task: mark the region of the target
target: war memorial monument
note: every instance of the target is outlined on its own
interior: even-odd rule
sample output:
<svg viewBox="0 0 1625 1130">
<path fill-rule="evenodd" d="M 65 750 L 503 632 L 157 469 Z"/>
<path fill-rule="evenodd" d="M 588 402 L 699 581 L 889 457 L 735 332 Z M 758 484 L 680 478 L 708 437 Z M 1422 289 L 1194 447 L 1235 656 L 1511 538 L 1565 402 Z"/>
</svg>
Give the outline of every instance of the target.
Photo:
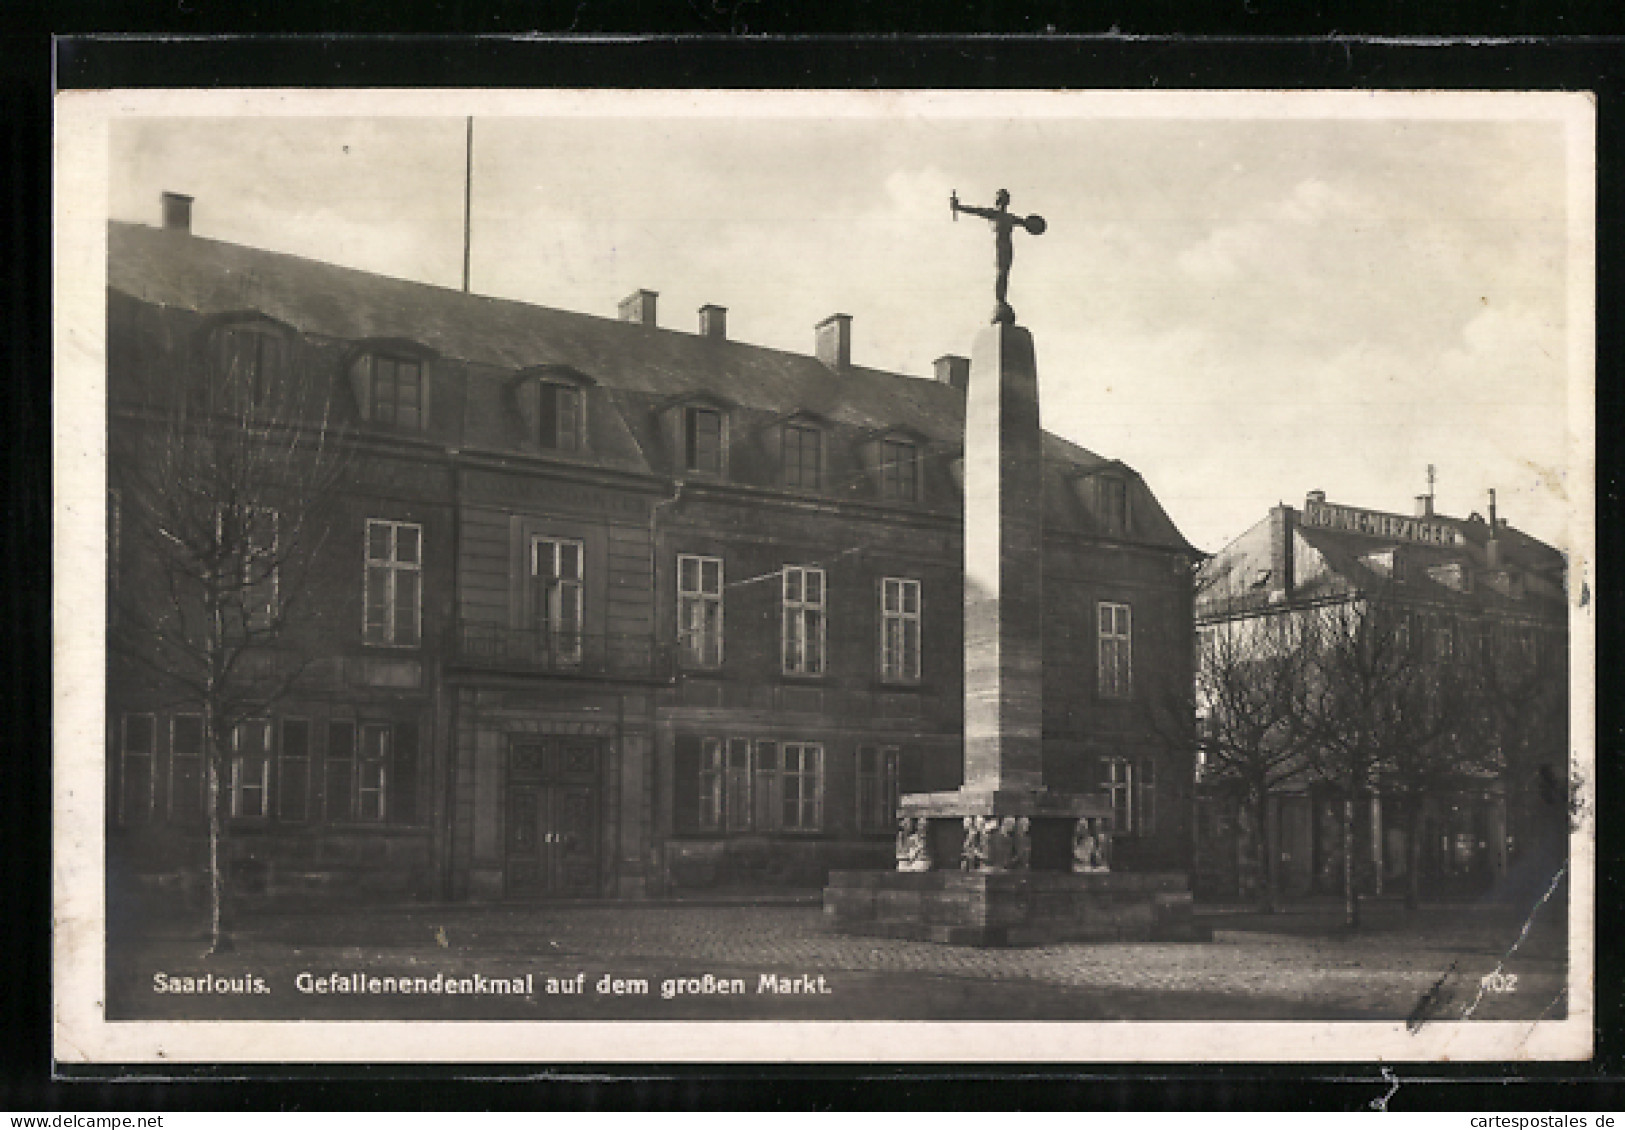
<svg viewBox="0 0 1625 1130">
<path fill-rule="evenodd" d="M 1041 216 L 1010 213 L 1008 191 L 999 190 L 995 208 L 970 207 L 951 197 L 951 211 L 986 218 L 995 230 L 997 272 L 993 318 L 975 337 L 966 401 L 964 451 L 964 781 L 957 790 L 903 795 L 899 802 L 896 870 L 832 872 L 823 896 L 826 917 L 839 931 L 982 946 L 1038 945 L 1071 940 L 1173 939 L 1193 937 L 1192 898 L 1186 873 L 1114 871 L 1110 866 L 1111 808 L 1104 795 L 1053 791 L 1044 782 L 1042 739 L 1043 657 L 1041 443 L 1038 383 L 1033 338 L 1007 301 L 1015 227 L 1039 236 L 1047 228 Z"/>
</svg>

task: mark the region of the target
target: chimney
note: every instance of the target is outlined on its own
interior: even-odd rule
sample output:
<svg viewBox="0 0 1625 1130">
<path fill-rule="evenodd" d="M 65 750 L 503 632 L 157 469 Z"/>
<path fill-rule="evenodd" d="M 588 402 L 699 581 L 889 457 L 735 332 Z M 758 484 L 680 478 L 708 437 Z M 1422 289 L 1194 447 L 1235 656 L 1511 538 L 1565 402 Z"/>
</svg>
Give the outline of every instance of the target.
<svg viewBox="0 0 1625 1130">
<path fill-rule="evenodd" d="M 962 356 L 948 354 L 937 358 L 934 363 L 934 374 L 937 381 L 951 386 L 962 392 L 967 390 L 970 371 L 970 360 Z"/>
<path fill-rule="evenodd" d="M 850 335 L 851 315 L 836 313 L 819 322 L 815 330 L 815 353 L 818 360 L 833 370 L 842 371 L 849 367 L 851 358 L 851 346 Z"/>
<path fill-rule="evenodd" d="M 193 197 L 175 192 L 164 191 L 161 195 L 162 223 L 165 230 L 172 230 L 190 234 Z"/>
<path fill-rule="evenodd" d="M 656 302 L 659 292 L 643 289 L 639 289 L 621 301 L 619 305 L 619 318 L 623 321 L 637 323 L 652 327 L 656 325 Z"/>
<path fill-rule="evenodd" d="M 716 340 L 726 340 L 726 307 L 707 303 L 699 308 L 699 334 L 704 338 Z"/>
<path fill-rule="evenodd" d="M 1433 506 L 1434 500 L 1432 494 L 1415 495 L 1415 516 L 1420 518 L 1425 517 L 1432 517 L 1434 513 Z"/>
<path fill-rule="evenodd" d="M 1500 528 L 1497 513 L 1496 491 L 1492 487 L 1489 491 L 1489 536 L 1485 546 L 1486 564 L 1491 569 L 1499 569 L 1501 565 L 1501 547 L 1498 537 Z"/>
</svg>

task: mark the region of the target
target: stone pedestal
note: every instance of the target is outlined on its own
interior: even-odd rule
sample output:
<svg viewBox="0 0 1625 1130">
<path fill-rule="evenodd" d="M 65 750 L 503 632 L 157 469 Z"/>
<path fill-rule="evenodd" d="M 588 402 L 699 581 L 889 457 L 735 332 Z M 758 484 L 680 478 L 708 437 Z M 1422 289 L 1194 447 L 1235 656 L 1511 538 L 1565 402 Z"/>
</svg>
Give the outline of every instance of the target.
<svg viewBox="0 0 1625 1130">
<path fill-rule="evenodd" d="M 825 919 L 841 933 L 893 937 L 975 946 L 1027 946 L 1080 941 L 1205 940 L 1208 932 L 1192 918 L 1192 898 L 1185 874 L 1107 872 L 1087 874 L 993 871 L 936 871 L 917 873 L 873 871 L 836 871 L 824 891 Z"/>
</svg>

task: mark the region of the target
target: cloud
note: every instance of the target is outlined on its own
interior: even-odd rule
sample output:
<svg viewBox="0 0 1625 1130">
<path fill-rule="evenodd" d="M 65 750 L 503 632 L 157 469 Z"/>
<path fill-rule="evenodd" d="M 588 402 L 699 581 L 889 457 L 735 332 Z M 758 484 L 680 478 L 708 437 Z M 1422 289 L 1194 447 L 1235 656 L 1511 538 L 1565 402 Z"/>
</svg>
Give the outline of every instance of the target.
<svg viewBox="0 0 1625 1130">
<path fill-rule="evenodd" d="M 1333 215 L 1354 213 L 1354 198 L 1319 178 L 1310 178 L 1299 182 L 1289 194 L 1270 205 L 1262 215 L 1217 227 L 1203 239 L 1177 256 L 1178 266 L 1200 284 L 1217 285 L 1245 275 L 1281 271 L 1283 254 L 1302 253 L 1301 241 L 1313 234 Z"/>
</svg>

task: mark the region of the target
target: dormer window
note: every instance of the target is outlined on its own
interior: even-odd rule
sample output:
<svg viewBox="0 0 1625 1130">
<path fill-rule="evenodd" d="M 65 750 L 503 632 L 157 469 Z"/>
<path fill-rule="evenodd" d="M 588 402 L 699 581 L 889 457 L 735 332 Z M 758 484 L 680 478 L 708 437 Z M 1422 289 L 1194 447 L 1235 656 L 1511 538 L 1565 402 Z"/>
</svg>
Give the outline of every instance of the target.
<svg viewBox="0 0 1625 1130">
<path fill-rule="evenodd" d="M 539 384 L 538 419 L 538 443 L 545 449 L 572 452 L 582 449 L 582 392 L 576 387 L 545 381 Z"/>
<path fill-rule="evenodd" d="M 277 329 L 265 324 L 227 325 L 216 332 L 213 344 L 213 358 L 223 404 L 227 410 L 240 413 L 264 407 L 278 383 L 284 379 L 287 351 L 285 339 Z"/>
<path fill-rule="evenodd" d="M 672 469 L 675 473 L 726 478 L 730 467 L 730 448 L 736 437 L 731 435 L 731 417 L 736 406 L 733 402 L 704 391 L 683 393 L 667 401 L 659 408 L 658 417 L 664 449 L 669 452 Z"/>
<path fill-rule="evenodd" d="M 906 439 L 893 437 L 884 439 L 881 444 L 880 484 L 882 498 L 891 501 L 914 502 L 919 500 L 919 482 L 918 449 L 916 444 Z"/>
<path fill-rule="evenodd" d="M 723 472 L 725 456 L 725 417 L 721 411 L 712 407 L 688 406 L 683 414 L 685 468 L 690 471 L 718 474 Z"/>
<path fill-rule="evenodd" d="M 521 419 L 525 430 L 525 442 L 548 452 L 578 453 L 588 448 L 586 420 L 588 392 L 593 382 L 589 377 L 565 366 L 547 365 L 520 373 L 513 386 Z"/>
<path fill-rule="evenodd" d="M 418 361 L 384 356 L 372 357 L 371 407 L 373 420 L 413 429 L 421 428 L 424 416 L 424 393 L 422 367 Z"/>
<path fill-rule="evenodd" d="M 1098 480 L 1101 518 L 1105 532 L 1118 534 L 1125 533 L 1128 528 L 1128 503 L 1127 482 L 1117 475 L 1105 475 Z"/>
<path fill-rule="evenodd" d="M 375 423 L 408 431 L 423 431 L 427 425 L 430 397 L 429 368 L 427 360 L 405 348 L 371 350 L 358 358 L 351 364 L 351 379 L 362 418 Z"/>
<path fill-rule="evenodd" d="M 1471 593 L 1473 585 L 1472 571 L 1465 563 L 1453 562 L 1428 567 L 1427 573 L 1435 581 L 1455 591 L 1463 593 Z"/>
<path fill-rule="evenodd" d="M 782 448 L 782 465 L 785 485 L 792 488 L 819 489 L 823 483 L 822 430 L 806 424 L 788 423 L 783 427 Z"/>
</svg>

